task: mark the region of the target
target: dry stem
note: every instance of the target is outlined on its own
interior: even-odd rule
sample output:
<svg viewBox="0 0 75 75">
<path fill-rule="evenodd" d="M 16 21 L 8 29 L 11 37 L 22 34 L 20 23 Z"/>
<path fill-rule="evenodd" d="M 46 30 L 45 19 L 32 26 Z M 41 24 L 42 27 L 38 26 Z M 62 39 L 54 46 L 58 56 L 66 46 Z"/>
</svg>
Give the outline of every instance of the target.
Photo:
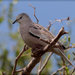
<svg viewBox="0 0 75 75">
<path fill-rule="evenodd" d="M 45 62 L 42 67 L 38 70 L 38 75 L 40 75 L 43 70 L 47 64 L 50 58 L 53 54 L 52 51 L 48 56 L 46 60 L 45 61 Z"/>
<path fill-rule="evenodd" d="M 52 75 L 54 75 L 58 72 L 64 69 L 65 69 L 66 66 L 63 66 L 56 71 L 51 74 Z"/>
<path fill-rule="evenodd" d="M 37 25 L 39 21 L 35 14 L 35 10 L 36 8 L 30 4 L 29 6 L 31 6 L 34 10 L 34 16 L 37 22 Z"/>
<path fill-rule="evenodd" d="M 15 62 L 15 66 L 13 68 L 12 75 L 15 75 L 16 71 L 16 69 L 17 63 L 22 54 L 27 50 L 26 48 L 26 44 L 23 49 L 16 58 Z"/>
</svg>

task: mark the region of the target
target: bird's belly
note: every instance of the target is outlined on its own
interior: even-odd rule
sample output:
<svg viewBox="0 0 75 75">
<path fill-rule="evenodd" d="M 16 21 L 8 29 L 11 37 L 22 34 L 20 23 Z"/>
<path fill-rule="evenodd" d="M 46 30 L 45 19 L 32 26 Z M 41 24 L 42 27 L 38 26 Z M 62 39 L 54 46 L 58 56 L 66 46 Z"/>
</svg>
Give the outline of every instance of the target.
<svg viewBox="0 0 75 75">
<path fill-rule="evenodd" d="M 40 46 L 45 47 L 46 45 L 46 43 L 45 43 L 39 39 L 34 37 L 27 33 L 24 34 L 26 35 L 22 35 L 21 33 L 22 38 L 27 45 L 32 48 L 37 48 L 39 44 L 40 48 L 42 47 Z"/>
<path fill-rule="evenodd" d="M 40 48 L 44 48 L 47 44 L 42 41 L 41 40 L 30 35 L 28 34 L 30 33 L 25 33 L 24 31 L 24 35 L 21 34 L 23 41 L 24 39 L 24 43 L 26 43 L 29 47 L 33 48 L 33 49 L 38 47 L 39 45 Z M 51 49 L 47 52 L 52 52 L 58 55 L 60 55 L 60 51 L 59 53 L 58 48 L 54 48 L 54 49 L 51 50 Z"/>
</svg>

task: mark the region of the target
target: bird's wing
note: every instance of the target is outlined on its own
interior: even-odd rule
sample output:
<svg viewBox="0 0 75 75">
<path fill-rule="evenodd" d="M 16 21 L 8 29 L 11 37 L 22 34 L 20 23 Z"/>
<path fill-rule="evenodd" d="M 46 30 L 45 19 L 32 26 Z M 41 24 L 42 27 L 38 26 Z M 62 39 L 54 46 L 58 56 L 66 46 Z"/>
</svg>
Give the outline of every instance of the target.
<svg viewBox="0 0 75 75">
<path fill-rule="evenodd" d="M 29 34 L 34 37 L 36 38 L 40 38 L 49 42 L 53 41 L 51 40 L 54 39 L 55 36 L 45 28 L 42 26 L 38 24 L 33 23 L 33 24 L 29 29 Z M 59 40 L 56 44 L 61 46 L 63 50 L 64 49 L 65 49 L 64 45 L 60 43 L 60 42 Z"/>
<path fill-rule="evenodd" d="M 40 38 L 47 41 L 51 41 L 54 37 L 49 31 L 40 25 L 38 24 L 36 24 L 32 23 L 34 24 L 30 27 L 29 28 L 29 34 L 36 38 Z"/>
</svg>

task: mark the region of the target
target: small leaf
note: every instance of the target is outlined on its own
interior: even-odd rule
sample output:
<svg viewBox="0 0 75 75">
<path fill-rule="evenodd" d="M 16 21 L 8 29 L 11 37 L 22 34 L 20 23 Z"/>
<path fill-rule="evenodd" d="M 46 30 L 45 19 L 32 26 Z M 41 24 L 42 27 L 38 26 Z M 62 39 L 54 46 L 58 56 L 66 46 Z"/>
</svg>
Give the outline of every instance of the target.
<svg viewBox="0 0 75 75">
<path fill-rule="evenodd" d="M 69 35 L 68 38 L 69 43 L 71 40 Z"/>
<path fill-rule="evenodd" d="M 67 75 L 69 75 L 69 69 L 70 68 L 66 67 L 65 68 Z"/>
<path fill-rule="evenodd" d="M 68 55 L 68 59 L 70 59 L 71 55 L 69 53 Z"/>
<path fill-rule="evenodd" d="M 2 23 L 4 19 L 4 17 L 2 15 L 0 18 L 0 23 Z"/>
</svg>

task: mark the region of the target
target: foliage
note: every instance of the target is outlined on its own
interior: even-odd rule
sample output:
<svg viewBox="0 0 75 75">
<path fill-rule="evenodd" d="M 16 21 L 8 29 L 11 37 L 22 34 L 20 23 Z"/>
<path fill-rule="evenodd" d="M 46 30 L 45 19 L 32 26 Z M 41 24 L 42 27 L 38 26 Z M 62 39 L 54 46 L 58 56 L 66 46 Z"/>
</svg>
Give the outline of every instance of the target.
<svg viewBox="0 0 75 75">
<path fill-rule="evenodd" d="M 4 17 L 2 15 L 0 18 L 0 23 L 2 23 L 4 19 Z"/>
</svg>

